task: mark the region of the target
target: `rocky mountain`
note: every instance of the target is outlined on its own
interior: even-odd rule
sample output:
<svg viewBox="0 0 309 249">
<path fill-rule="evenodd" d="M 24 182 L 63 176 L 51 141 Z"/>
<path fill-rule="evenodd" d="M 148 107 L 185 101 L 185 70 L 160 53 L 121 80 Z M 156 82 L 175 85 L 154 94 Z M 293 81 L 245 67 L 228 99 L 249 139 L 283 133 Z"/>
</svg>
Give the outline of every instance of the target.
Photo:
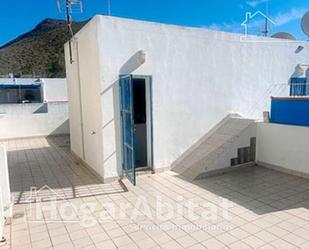
<svg viewBox="0 0 309 249">
<path fill-rule="evenodd" d="M 23 77 L 27 76 L 44 77 L 65 77 L 64 47 L 64 43 L 68 41 L 69 37 L 65 20 L 45 19 L 32 30 L 24 34 L 9 42 L 0 48 L 0 75 L 7 75 L 12 72 L 15 75 Z M 80 30 L 85 25 L 87 21 L 82 22 L 74 22 L 72 26 L 74 33 Z"/>
</svg>

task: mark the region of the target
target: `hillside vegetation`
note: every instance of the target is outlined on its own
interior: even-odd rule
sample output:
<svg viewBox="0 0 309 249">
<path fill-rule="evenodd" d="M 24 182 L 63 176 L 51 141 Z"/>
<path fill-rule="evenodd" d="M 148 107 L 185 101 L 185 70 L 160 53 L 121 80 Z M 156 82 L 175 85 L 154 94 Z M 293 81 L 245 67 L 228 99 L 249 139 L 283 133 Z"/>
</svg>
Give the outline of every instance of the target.
<svg viewBox="0 0 309 249">
<path fill-rule="evenodd" d="M 46 19 L 40 23 L 32 30 L 18 37 L 0 48 L 0 75 L 7 75 L 10 73 L 21 76 L 30 75 L 38 77 L 65 77 L 64 46 L 65 42 L 67 42 L 69 38 L 67 30 L 66 22 L 62 20 Z M 74 33 L 80 30 L 85 25 L 86 22 L 73 22 L 73 29 Z"/>
</svg>

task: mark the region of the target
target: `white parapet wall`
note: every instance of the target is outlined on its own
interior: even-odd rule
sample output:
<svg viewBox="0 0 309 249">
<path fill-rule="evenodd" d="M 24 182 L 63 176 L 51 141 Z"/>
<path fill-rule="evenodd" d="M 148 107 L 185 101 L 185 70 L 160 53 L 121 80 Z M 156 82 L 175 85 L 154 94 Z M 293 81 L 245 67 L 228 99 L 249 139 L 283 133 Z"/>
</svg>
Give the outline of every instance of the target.
<svg viewBox="0 0 309 249">
<path fill-rule="evenodd" d="M 258 123 L 257 128 L 257 163 L 261 165 L 273 168 L 297 175 L 309 177 L 309 127 L 295 126 L 266 123 Z"/>
<path fill-rule="evenodd" d="M 0 105 L 0 139 L 22 138 L 24 137 L 43 136 L 56 135 L 69 134 L 68 102 L 54 102 L 52 103 L 24 104 L 6 104 Z"/>
<path fill-rule="evenodd" d="M 43 84 L 43 98 L 45 102 L 51 102 L 68 101 L 67 87 L 67 83 L 65 78 L 42 78 L 41 80 Z"/>
<path fill-rule="evenodd" d="M 0 147 L 0 240 L 2 240 L 5 221 L 5 217 L 7 217 L 11 215 L 11 209 L 12 205 L 10 188 L 9 177 L 9 173 L 8 169 L 7 158 L 6 149 L 2 147 Z"/>
<path fill-rule="evenodd" d="M 4 207 L 1 196 L 0 199 L 0 247 L 3 240 L 4 234 L 4 232 L 5 219 L 4 212 Z M 2 192 L 0 188 L 0 195 L 2 195 Z"/>
</svg>

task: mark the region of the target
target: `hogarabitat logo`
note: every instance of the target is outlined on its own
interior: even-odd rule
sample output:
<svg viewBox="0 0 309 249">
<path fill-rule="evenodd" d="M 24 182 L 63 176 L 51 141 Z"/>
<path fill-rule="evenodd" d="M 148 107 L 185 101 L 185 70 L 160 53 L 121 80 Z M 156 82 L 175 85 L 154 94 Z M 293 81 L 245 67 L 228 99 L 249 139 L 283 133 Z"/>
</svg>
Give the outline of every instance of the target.
<svg viewBox="0 0 309 249">
<path fill-rule="evenodd" d="M 270 42 L 270 40 L 256 39 L 252 36 L 249 35 L 249 28 L 250 24 L 254 23 L 257 24 L 256 21 L 258 18 L 262 18 L 262 22 L 264 23 L 259 23 L 261 26 L 265 25 L 265 28 L 268 29 L 268 25 L 271 24 L 271 25 L 275 25 L 275 22 L 269 17 L 261 11 L 256 11 L 255 13 L 247 12 L 245 14 L 245 18 L 241 25 L 244 29 L 244 35 L 240 36 L 240 41 L 249 42 L 266 42 L 264 41 Z M 267 30 L 265 30 L 265 36 L 267 36 Z M 276 38 L 272 40 L 275 42 L 277 42 Z"/>
<path fill-rule="evenodd" d="M 226 199 L 222 198 L 216 201 L 216 204 L 209 202 L 196 202 L 193 200 L 188 200 L 181 196 L 177 196 L 173 204 L 167 196 L 158 196 L 154 199 L 148 199 L 144 196 L 138 196 L 130 201 L 119 201 L 119 204 L 115 201 L 110 202 L 97 200 L 93 198 L 86 202 L 87 198 L 67 199 L 61 191 L 55 190 L 46 185 L 39 189 L 33 187 L 30 189 L 29 208 L 26 216 L 27 222 L 44 223 L 55 223 L 59 222 L 70 223 L 79 223 L 80 226 L 87 227 L 91 227 L 101 223 L 118 220 L 118 221 L 129 220 L 140 225 L 145 229 L 153 229 L 152 227 L 147 228 L 143 223 L 139 224 L 142 221 L 149 220 L 153 223 L 158 222 L 162 224 L 167 221 L 172 220 L 181 220 L 185 217 L 189 221 L 195 222 L 199 220 L 209 221 L 211 223 L 218 221 L 229 221 L 233 218 L 230 214 L 229 209 L 233 207 L 233 203 Z M 208 229 L 210 228 L 190 227 L 185 229 Z"/>
</svg>

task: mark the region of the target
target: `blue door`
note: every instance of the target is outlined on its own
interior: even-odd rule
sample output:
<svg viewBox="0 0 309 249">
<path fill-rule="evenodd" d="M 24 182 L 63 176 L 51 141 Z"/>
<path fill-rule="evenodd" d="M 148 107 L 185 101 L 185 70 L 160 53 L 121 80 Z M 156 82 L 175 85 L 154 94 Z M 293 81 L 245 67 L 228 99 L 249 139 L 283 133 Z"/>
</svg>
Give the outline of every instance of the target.
<svg viewBox="0 0 309 249">
<path fill-rule="evenodd" d="M 135 134 L 133 106 L 133 84 L 132 75 L 125 76 L 121 76 L 119 81 L 120 83 L 120 108 L 121 114 L 122 136 L 122 153 L 123 169 L 124 173 L 127 177 L 132 183 L 134 185 L 136 185 L 136 176 L 135 153 Z"/>
</svg>

